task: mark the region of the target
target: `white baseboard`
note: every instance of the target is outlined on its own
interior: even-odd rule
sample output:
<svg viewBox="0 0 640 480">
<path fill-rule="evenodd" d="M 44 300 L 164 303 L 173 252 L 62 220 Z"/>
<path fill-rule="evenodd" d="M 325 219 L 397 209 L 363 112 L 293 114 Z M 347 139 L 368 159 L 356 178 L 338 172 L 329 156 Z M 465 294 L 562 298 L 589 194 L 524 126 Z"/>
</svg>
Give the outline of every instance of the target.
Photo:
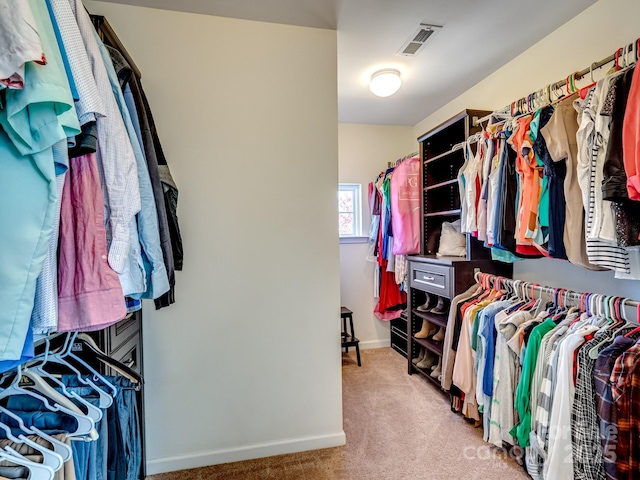
<svg viewBox="0 0 640 480">
<path fill-rule="evenodd" d="M 347 444 L 344 432 L 325 435 L 304 437 L 244 446 L 233 448 L 207 451 L 150 460 L 146 462 L 147 470 L 147 475 L 152 475 L 181 470 L 265 457 L 340 446 Z"/>
<path fill-rule="evenodd" d="M 390 347 L 390 339 L 385 339 L 387 340 L 376 340 L 364 341 L 360 341 L 359 344 L 360 349 L 364 350 L 365 349 L 370 349 Z"/>
</svg>

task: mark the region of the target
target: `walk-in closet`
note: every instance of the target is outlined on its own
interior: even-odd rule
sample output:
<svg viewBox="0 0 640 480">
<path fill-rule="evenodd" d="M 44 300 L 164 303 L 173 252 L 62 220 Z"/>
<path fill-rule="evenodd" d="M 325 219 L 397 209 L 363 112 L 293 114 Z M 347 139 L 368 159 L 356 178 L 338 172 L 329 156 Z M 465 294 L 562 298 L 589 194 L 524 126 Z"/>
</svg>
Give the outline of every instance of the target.
<svg viewBox="0 0 640 480">
<path fill-rule="evenodd" d="M 0 480 L 267 480 L 536 479 L 640 479 L 639 417 L 640 345 L 640 2 L 629 0 L 522 1 L 254 0 L 0 0 Z"/>
</svg>

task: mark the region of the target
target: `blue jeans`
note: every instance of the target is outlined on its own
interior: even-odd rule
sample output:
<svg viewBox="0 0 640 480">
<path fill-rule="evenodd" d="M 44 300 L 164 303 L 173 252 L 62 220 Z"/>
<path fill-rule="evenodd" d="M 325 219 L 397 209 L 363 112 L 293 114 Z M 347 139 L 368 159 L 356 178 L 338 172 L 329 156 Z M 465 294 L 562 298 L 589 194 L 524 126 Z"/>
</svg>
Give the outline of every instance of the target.
<svg viewBox="0 0 640 480">
<path fill-rule="evenodd" d="M 124 377 L 111 376 L 106 378 L 117 388 L 117 394 L 112 405 L 103 414 L 103 418 L 94 425 L 100 436 L 96 441 L 89 442 L 78 440 L 72 441 L 72 447 L 77 480 L 138 480 L 141 466 L 142 454 L 140 425 L 134 384 Z M 7 398 L 7 408 L 22 418 L 26 426 L 33 426 L 49 434 L 66 433 L 77 430 L 77 423 L 73 417 L 60 412 L 45 410 L 41 401 L 27 395 L 13 395 Z M 74 392 L 97 407 L 100 399 L 93 389 L 82 384 L 75 375 L 62 375 L 61 380 L 69 392 Z M 0 421 L 10 427 L 14 435 L 21 434 L 17 422 L 5 414 L 0 414 Z M 0 431 L 0 437 L 4 436 L 4 432 Z"/>
<path fill-rule="evenodd" d="M 108 471 L 109 475 L 108 480 L 138 480 L 140 473 L 142 454 L 141 437 L 139 416 L 136 399 L 135 385 L 128 378 L 117 376 L 112 376 L 107 379 L 118 388 L 118 393 L 112 405 L 108 410 L 110 424 L 109 433 L 110 448 L 109 454 Z M 117 438 L 112 437 L 117 434 Z"/>
<path fill-rule="evenodd" d="M 117 393 L 113 403 L 104 413 L 101 423 L 106 426 L 106 432 L 99 431 L 101 438 L 105 438 L 105 448 L 100 449 L 97 458 L 99 462 L 107 459 L 103 471 L 101 462 L 99 472 L 106 472 L 104 477 L 99 476 L 97 480 L 138 480 L 140 473 L 142 454 L 141 437 L 139 416 L 136 399 L 135 385 L 127 378 L 119 376 L 106 376 L 107 381 L 116 387 Z M 65 385 L 75 386 L 82 385 L 74 375 L 62 376 Z M 84 396 L 79 390 L 78 395 Z M 92 480 L 90 476 L 87 480 Z"/>
<path fill-rule="evenodd" d="M 98 439 L 90 442 L 79 440 L 75 440 L 71 442 L 74 460 L 74 467 L 77 480 L 107 480 L 107 454 L 109 446 L 108 439 L 108 428 L 107 411 L 102 410 L 103 416 L 101 420 L 94 425 L 99 435 Z M 75 375 L 63 375 L 61 380 L 69 392 L 74 392 L 94 406 L 99 406 L 99 397 L 91 387 L 84 386 Z M 82 409 L 81 404 L 73 399 L 72 400 Z M 57 388 L 61 393 L 63 389 Z"/>
</svg>

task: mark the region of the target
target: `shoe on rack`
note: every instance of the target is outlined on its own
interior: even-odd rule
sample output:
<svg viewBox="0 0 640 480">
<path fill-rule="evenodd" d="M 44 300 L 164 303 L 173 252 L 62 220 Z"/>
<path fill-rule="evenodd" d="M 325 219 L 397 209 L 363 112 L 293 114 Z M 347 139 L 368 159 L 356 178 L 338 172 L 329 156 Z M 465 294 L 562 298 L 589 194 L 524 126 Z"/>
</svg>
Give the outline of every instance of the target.
<svg viewBox="0 0 640 480">
<path fill-rule="evenodd" d="M 426 297 L 426 301 L 421 305 L 416 308 L 417 311 L 424 312 L 428 312 L 432 307 L 432 300 L 429 294 L 427 292 Z"/>
<path fill-rule="evenodd" d="M 439 342 L 443 341 L 445 337 L 445 328 L 441 326 L 438 330 L 436 334 L 432 337 L 432 340 Z"/>
<path fill-rule="evenodd" d="M 430 375 L 433 378 L 438 378 L 441 374 L 441 360 L 439 357 L 437 364 L 433 370 Z"/>
<path fill-rule="evenodd" d="M 421 369 L 426 370 L 427 370 L 433 365 L 437 362 L 437 356 L 433 353 L 427 350 L 426 354 L 422 361 L 417 364 L 416 366 Z"/>
<path fill-rule="evenodd" d="M 418 356 L 412 359 L 412 363 L 415 365 L 421 361 L 422 361 L 426 353 L 426 349 L 422 347 Z"/>
<path fill-rule="evenodd" d="M 415 334 L 415 338 L 422 339 L 423 339 L 435 334 L 437 331 L 437 326 L 436 326 L 430 322 L 424 319 L 423 318 L 423 322 L 421 330 Z"/>
<path fill-rule="evenodd" d="M 430 312 L 431 313 L 435 314 L 440 315 L 447 313 L 448 309 L 445 298 L 439 296 L 438 299 L 436 306 L 431 309 Z"/>
</svg>

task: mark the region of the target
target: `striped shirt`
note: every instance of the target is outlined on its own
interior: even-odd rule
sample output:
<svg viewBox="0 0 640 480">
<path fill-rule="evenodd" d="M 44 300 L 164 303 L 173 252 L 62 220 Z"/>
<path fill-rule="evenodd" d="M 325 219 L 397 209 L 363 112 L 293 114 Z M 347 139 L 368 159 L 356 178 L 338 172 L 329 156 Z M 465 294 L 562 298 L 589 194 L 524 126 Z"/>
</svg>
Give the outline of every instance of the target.
<svg viewBox="0 0 640 480">
<path fill-rule="evenodd" d="M 600 352 L 610 345 L 615 332 L 607 330 L 602 330 L 596 334 L 594 339 L 586 343 L 579 351 L 577 364 L 578 368 L 576 387 L 576 399 L 572 408 L 571 423 L 572 445 L 574 460 L 574 478 L 579 479 L 592 479 L 605 480 L 602 445 L 599 434 L 597 410 L 593 377 L 596 360 L 589 354 L 593 347 Z"/>
<path fill-rule="evenodd" d="M 596 230 L 601 223 L 599 219 L 602 211 L 602 190 L 596 186 L 601 184 L 603 177 L 602 165 L 609 133 L 607 119 L 597 114 L 600 109 L 600 103 L 606 84 L 605 78 L 597 83 L 595 88 L 590 90 L 584 100 L 575 100 L 574 106 L 578 112 L 578 121 L 580 126 L 577 133 L 578 153 L 577 171 L 578 175 L 578 181 L 582 191 L 582 196 L 585 213 L 587 254 L 590 262 L 599 266 L 627 274 L 631 273 L 628 251 L 620 247 L 616 243 L 598 238 Z"/>
<path fill-rule="evenodd" d="M 109 265 L 119 274 L 125 274 L 131 246 L 130 229 L 141 206 L 140 193 L 135 156 L 120 112 L 111 88 L 111 84 L 95 35 L 95 30 L 88 14 L 80 0 L 69 0 L 91 63 L 95 80 L 105 108 L 106 116 L 97 118 L 98 134 L 98 149 L 95 155 L 98 161 L 105 202 L 107 237 L 109 247 L 108 258 Z"/>
</svg>

